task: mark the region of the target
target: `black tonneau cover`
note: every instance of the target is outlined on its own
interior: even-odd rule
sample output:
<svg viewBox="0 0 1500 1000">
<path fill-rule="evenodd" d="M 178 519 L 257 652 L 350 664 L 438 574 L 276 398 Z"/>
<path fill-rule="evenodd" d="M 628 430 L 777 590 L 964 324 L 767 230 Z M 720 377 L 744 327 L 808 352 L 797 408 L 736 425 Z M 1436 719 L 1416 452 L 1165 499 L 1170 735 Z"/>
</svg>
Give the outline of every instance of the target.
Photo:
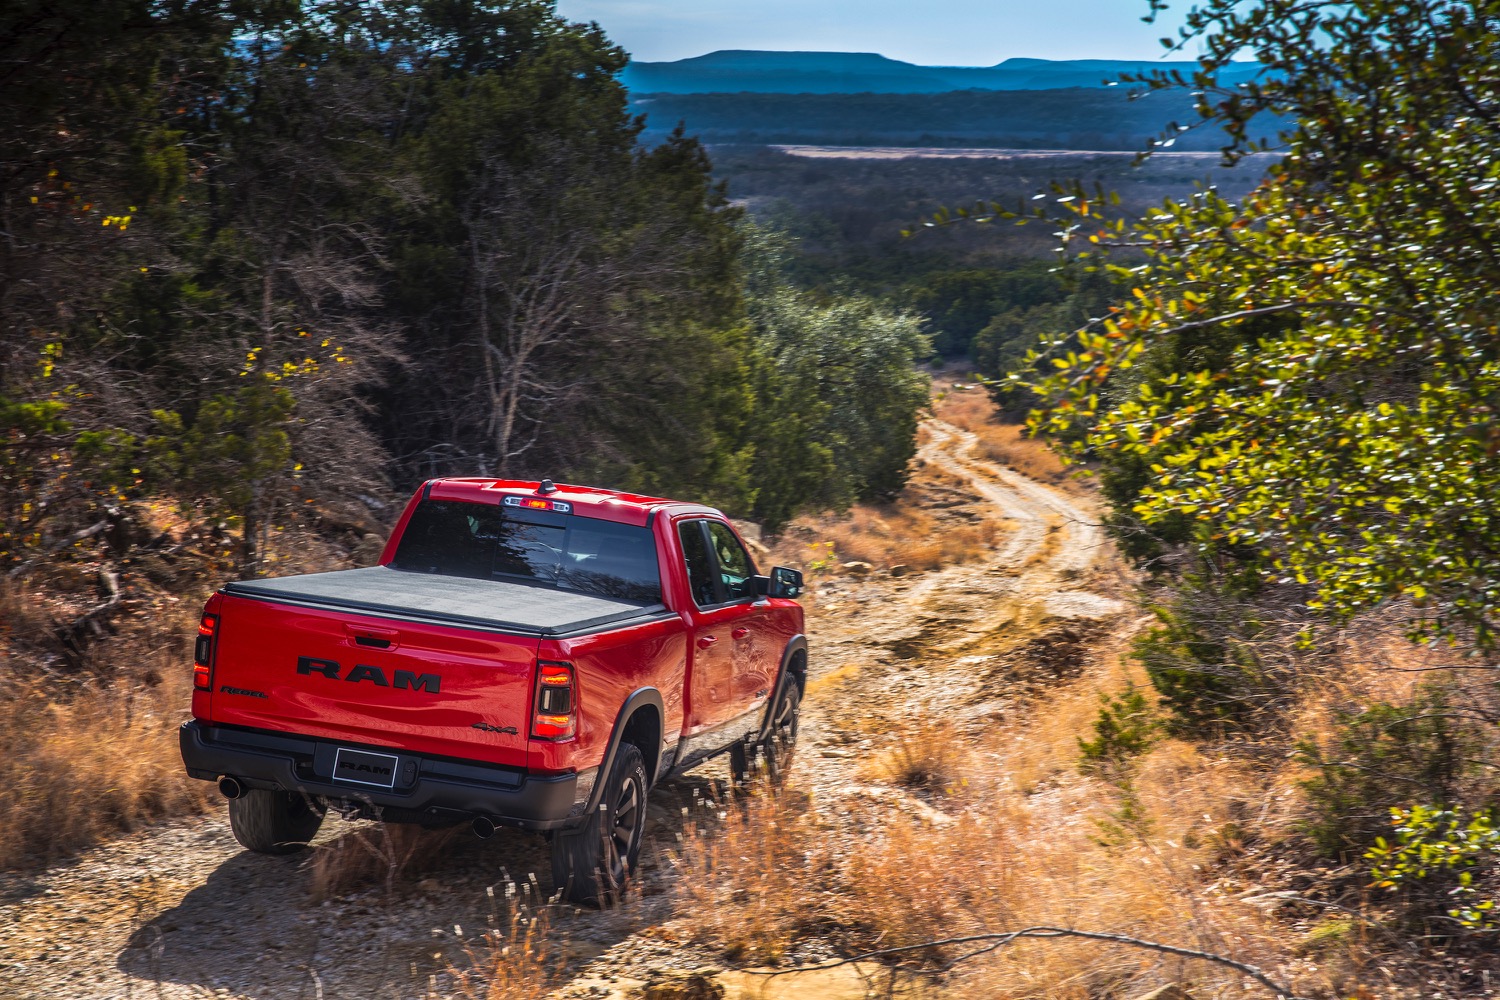
<svg viewBox="0 0 1500 1000">
<path fill-rule="evenodd" d="M 549 637 L 616 627 L 638 620 L 649 620 L 668 613 L 663 604 L 648 605 L 518 581 L 475 579 L 399 570 L 387 566 L 236 582 L 224 586 L 226 594 L 417 621 Z"/>
</svg>

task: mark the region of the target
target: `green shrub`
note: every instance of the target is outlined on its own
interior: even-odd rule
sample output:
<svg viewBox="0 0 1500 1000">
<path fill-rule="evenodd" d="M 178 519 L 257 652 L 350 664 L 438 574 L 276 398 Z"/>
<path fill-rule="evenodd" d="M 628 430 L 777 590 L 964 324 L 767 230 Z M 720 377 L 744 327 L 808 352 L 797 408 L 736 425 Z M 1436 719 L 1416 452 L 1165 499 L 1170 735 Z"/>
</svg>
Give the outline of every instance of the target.
<svg viewBox="0 0 1500 1000">
<path fill-rule="evenodd" d="M 1450 708 L 1450 693 L 1439 685 L 1423 685 L 1407 706 L 1378 702 L 1361 711 L 1339 713 L 1337 734 L 1327 748 L 1310 739 L 1297 742 L 1295 758 L 1315 770 L 1312 776 L 1300 783 L 1309 809 L 1301 828 L 1320 851 L 1330 856 L 1364 852 L 1388 828 L 1391 809 L 1418 797 L 1450 802 L 1458 801 L 1462 780 L 1471 773 L 1482 741 L 1473 723 L 1458 716 Z"/>
<path fill-rule="evenodd" d="M 1080 769 L 1087 773 L 1108 775 L 1117 771 L 1130 759 L 1143 753 L 1155 742 L 1162 725 L 1155 713 L 1155 705 L 1149 702 L 1142 691 L 1132 685 L 1119 696 L 1100 694 L 1101 709 L 1093 724 L 1094 740 L 1078 740 L 1081 753 Z"/>
<path fill-rule="evenodd" d="M 1417 805 L 1390 811 L 1396 842 L 1392 845 L 1380 836 L 1362 857 L 1374 863 L 1372 870 L 1376 886 L 1399 894 L 1406 907 L 1420 917 L 1442 913 L 1462 927 L 1472 930 L 1500 930 L 1500 917 L 1494 892 L 1481 892 L 1480 886 L 1500 872 L 1500 832 L 1493 809 L 1482 809 L 1465 818 L 1463 811 L 1436 806 Z"/>
<path fill-rule="evenodd" d="M 1266 711 L 1287 703 L 1291 692 L 1299 653 L 1278 647 L 1290 645 L 1265 618 L 1265 612 L 1250 601 L 1218 588 L 1199 578 L 1187 578 L 1170 602 L 1153 608 L 1160 624 L 1135 638 L 1131 652 L 1144 667 L 1169 716 L 1165 726 L 1175 735 L 1199 737 L 1233 729 L 1253 728 L 1263 721 Z"/>
</svg>

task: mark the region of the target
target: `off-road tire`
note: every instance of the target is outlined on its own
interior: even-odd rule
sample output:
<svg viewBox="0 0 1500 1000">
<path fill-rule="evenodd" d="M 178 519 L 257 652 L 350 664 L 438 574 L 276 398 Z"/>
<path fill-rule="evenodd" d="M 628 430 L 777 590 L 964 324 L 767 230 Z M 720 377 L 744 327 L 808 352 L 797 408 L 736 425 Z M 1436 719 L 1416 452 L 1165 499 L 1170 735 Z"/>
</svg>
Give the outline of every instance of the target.
<svg viewBox="0 0 1500 1000">
<path fill-rule="evenodd" d="M 228 809 L 231 828 L 235 838 L 246 849 L 259 853 L 275 855 L 292 854 L 304 849 L 320 828 L 324 817 L 322 805 L 300 793 L 255 789 L 249 789 L 237 798 L 229 800 Z"/>
<path fill-rule="evenodd" d="M 728 756 L 732 782 L 732 786 L 737 790 L 744 790 L 749 786 L 755 775 L 758 744 L 738 741 L 731 745 Z"/>
<path fill-rule="evenodd" d="M 621 743 L 601 796 L 600 805 L 583 825 L 574 830 L 560 831 L 552 837 L 551 854 L 554 885 L 568 901 L 581 905 L 607 907 L 619 901 L 638 859 L 644 834 L 646 811 L 647 779 L 642 753 L 633 744 Z"/>
<path fill-rule="evenodd" d="M 791 764 L 799 727 L 801 690 L 794 676 L 786 676 L 772 709 L 770 727 L 765 738 L 759 745 L 759 753 L 763 760 L 767 776 L 773 784 L 779 784 L 786 776 Z"/>
</svg>

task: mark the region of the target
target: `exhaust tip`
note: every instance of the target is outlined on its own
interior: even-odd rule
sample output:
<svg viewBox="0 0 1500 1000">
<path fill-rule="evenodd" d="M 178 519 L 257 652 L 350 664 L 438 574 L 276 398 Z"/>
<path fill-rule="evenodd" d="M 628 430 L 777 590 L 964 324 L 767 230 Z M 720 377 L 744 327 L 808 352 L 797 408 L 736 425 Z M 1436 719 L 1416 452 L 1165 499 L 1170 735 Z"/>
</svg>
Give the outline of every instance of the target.
<svg viewBox="0 0 1500 1000">
<path fill-rule="evenodd" d="M 490 838 L 496 830 L 495 824 L 488 817 L 478 816 L 472 822 L 472 828 L 475 835 L 481 840 Z"/>
<path fill-rule="evenodd" d="M 245 790 L 244 786 L 235 778 L 227 775 L 221 777 L 218 782 L 218 788 L 222 795 L 227 799 L 236 799 L 240 797 L 244 794 Z"/>
</svg>

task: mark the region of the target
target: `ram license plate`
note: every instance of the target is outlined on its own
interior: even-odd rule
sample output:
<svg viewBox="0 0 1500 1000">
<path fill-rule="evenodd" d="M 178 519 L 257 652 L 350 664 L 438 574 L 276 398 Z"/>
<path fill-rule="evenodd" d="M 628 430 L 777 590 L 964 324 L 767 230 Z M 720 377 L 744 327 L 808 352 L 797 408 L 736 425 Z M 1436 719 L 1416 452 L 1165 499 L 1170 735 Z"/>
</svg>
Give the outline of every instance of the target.
<svg viewBox="0 0 1500 1000">
<path fill-rule="evenodd" d="M 385 788 L 393 788 L 399 760 L 396 756 L 356 750 L 341 747 L 336 752 L 333 777 L 335 781 L 375 786 Z"/>
</svg>

